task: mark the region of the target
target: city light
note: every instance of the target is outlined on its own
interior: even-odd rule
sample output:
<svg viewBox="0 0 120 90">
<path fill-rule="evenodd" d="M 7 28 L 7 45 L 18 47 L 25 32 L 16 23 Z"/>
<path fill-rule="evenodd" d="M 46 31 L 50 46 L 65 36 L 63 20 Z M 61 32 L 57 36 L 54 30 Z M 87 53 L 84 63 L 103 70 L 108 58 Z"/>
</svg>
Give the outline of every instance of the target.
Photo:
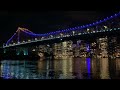
<svg viewBox="0 0 120 90">
<path fill-rule="evenodd" d="M 32 51 L 36 51 L 34 48 Z"/>
<path fill-rule="evenodd" d="M 107 29 L 107 26 L 104 26 L 105 29 Z"/>
<path fill-rule="evenodd" d="M 75 34 L 75 31 L 72 31 L 73 35 Z"/>
<path fill-rule="evenodd" d="M 22 42 L 25 43 L 25 41 Z"/>
<path fill-rule="evenodd" d="M 89 32 L 89 30 L 91 29 L 87 28 L 87 32 Z"/>
<path fill-rule="evenodd" d="M 32 40 L 27 40 L 30 42 Z"/>
<path fill-rule="evenodd" d="M 36 37 L 35 40 L 38 40 Z"/>
</svg>

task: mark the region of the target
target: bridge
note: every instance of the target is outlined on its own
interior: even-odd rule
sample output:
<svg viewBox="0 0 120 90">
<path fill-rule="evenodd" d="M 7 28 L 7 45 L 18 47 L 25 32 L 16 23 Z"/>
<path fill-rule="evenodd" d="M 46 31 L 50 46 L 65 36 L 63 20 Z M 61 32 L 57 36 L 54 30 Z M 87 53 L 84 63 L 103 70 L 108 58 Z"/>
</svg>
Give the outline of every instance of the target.
<svg viewBox="0 0 120 90">
<path fill-rule="evenodd" d="M 51 32 L 43 34 L 38 34 L 34 33 L 31 31 L 25 28 L 18 27 L 17 31 L 14 34 L 4 45 L 3 43 L 3 49 L 14 47 L 25 45 L 28 45 L 34 43 L 40 42 L 44 42 L 48 41 L 52 42 L 52 40 L 61 40 L 62 42 L 62 39 L 67 38 L 71 38 L 87 35 L 92 35 L 94 36 L 95 34 L 104 33 L 118 31 L 120 30 L 120 12 L 118 12 L 118 13 L 111 16 L 107 17 L 102 20 L 97 21 L 93 23 L 81 26 L 79 26 L 72 28 L 68 28 L 64 30 L 54 31 L 56 32 Z"/>
</svg>

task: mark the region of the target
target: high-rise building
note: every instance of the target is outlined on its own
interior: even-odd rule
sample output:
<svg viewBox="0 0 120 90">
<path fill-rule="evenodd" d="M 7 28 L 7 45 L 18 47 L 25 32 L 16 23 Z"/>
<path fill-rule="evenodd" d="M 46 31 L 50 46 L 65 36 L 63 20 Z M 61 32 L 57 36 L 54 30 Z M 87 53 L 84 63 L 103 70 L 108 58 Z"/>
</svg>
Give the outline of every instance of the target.
<svg viewBox="0 0 120 90">
<path fill-rule="evenodd" d="M 97 40 L 98 46 L 99 51 L 100 49 L 100 55 L 101 53 L 102 57 L 108 57 L 108 38 L 106 37 L 102 38 L 100 38 Z"/>
<path fill-rule="evenodd" d="M 108 40 L 108 52 L 110 57 L 113 56 L 115 56 L 115 52 L 117 44 L 117 37 L 109 37 Z"/>
<path fill-rule="evenodd" d="M 72 48 L 73 50 L 72 45 L 72 41 L 63 41 L 65 42 L 55 43 L 53 46 L 53 52 L 56 58 L 57 57 L 69 56 L 73 56 Z"/>
</svg>

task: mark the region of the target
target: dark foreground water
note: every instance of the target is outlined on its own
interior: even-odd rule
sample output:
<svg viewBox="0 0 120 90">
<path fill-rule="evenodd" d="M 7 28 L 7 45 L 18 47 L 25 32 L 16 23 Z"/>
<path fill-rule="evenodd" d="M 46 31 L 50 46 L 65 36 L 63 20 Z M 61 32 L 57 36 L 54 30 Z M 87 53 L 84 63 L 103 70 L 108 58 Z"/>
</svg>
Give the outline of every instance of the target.
<svg viewBox="0 0 120 90">
<path fill-rule="evenodd" d="M 48 60 L 50 59 L 34 61 L 26 60 L 2 60 L 1 63 L 1 68 L 0 70 L 1 74 L 0 76 L 5 79 L 120 79 L 120 58 L 113 59 L 103 58 L 83 58 L 62 58 L 64 59 L 54 60 Z"/>
</svg>

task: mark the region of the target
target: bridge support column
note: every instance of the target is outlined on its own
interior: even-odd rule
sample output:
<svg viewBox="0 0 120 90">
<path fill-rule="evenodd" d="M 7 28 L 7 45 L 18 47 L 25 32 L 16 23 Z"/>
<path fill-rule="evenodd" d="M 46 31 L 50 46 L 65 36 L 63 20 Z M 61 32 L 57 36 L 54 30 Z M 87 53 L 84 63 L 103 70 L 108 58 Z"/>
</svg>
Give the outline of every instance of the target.
<svg viewBox="0 0 120 90">
<path fill-rule="evenodd" d="M 28 48 L 24 48 L 23 53 L 24 51 L 24 55 L 28 55 Z"/>
<path fill-rule="evenodd" d="M 4 49 L 4 53 L 6 53 L 6 51 L 8 50 Z"/>
<path fill-rule="evenodd" d="M 17 48 L 16 51 L 16 55 L 28 55 L 28 48 L 19 47 L 21 48 Z"/>
</svg>

